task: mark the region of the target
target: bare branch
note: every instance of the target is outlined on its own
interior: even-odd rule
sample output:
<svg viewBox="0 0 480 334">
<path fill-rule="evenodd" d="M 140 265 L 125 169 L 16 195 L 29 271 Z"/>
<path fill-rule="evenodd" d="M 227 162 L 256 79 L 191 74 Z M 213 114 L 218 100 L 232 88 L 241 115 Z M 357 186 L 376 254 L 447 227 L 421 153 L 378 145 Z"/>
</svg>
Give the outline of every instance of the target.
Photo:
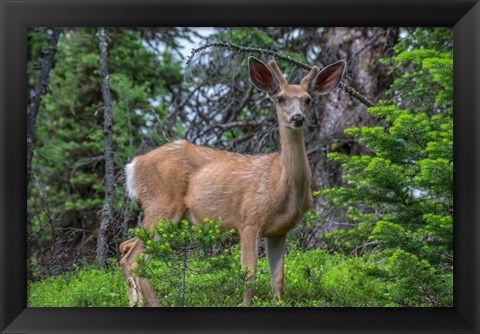
<svg viewBox="0 0 480 334">
<path fill-rule="evenodd" d="M 259 48 L 245 47 L 230 43 L 220 42 L 216 42 L 207 44 L 195 49 L 192 49 L 191 54 L 187 56 L 187 60 L 186 64 L 188 65 L 196 54 L 206 49 L 211 47 L 222 48 L 227 48 L 236 50 L 240 52 L 254 52 L 266 55 L 275 56 L 276 58 L 284 60 L 305 69 L 310 70 L 312 66 L 294 59 L 293 58 L 279 53 L 275 51 Z M 372 107 L 376 105 L 366 97 L 362 95 L 353 88 L 349 86 L 342 82 L 340 82 L 340 86 L 342 90 L 356 99 L 360 102 L 368 107 Z"/>
</svg>

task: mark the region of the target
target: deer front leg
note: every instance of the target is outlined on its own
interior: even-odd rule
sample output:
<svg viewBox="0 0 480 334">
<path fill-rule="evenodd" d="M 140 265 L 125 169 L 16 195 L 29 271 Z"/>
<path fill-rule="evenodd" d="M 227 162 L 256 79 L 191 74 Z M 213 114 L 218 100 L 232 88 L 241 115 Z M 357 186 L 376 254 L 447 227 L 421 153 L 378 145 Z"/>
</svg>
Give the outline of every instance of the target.
<svg viewBox="0 0 480 334">
<path fill-rule="evenodd" d="M 247 269 L 248 271 L 247 276 L 245 281 L 245 285 L 247 286 L 252 284 L 256 272 L 257 262 L 257 243 L 259 235 L 258 230 L 250 227 L 246 227 L 240 234 L 241 238 L 240 245 L 241 243 L 241 257 L 242 269 Z M 244 294 L 243 302 L 245 307 L 250 307 L 252 300 L 254 292 L 253 287 L 248 287 Z"/>
<path fill-rule="evenodd" d="M 267 237 L 266 248 L 267 256 L 269 267 L 271 280 L 271 284 L 273 292 L 278 298 L 283 299 L 284 272 L 284 254 L 286 235 L 276 237 Z"/>
<path fill-rule="evenodd" d="M 156 307 L 160 306 L 159 302 L 155 295 L 154 289 L 148 280 L 137 277 L 130 272 L 136 268 L 137 268 L 137 263 L 134 258 L 143 252 L 143 248 L 140 240 L 135 237 L 124 242 L 120 246 L 120 250 L 123 256 L 120 263 L 124 275 L 127 281 L 127 289 L 130 306 L 144 306 L 145 302 L 149 306 Z"/>
</svg>

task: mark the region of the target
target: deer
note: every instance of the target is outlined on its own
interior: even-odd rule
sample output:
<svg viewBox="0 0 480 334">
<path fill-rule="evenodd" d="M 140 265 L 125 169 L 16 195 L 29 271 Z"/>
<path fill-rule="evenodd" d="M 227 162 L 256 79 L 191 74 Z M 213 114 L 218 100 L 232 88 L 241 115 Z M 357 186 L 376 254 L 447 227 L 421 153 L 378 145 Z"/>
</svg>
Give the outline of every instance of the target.
<svg viewBox="0 0 480 334">
<path fill-rule="evenodd" d="M 305 212 L 312 207 L 311 172 L 304 140 L 304 125 L 309 104 L 314 97 L 327 94 L 338 86 L 344 74 L 346 63 L 342 59 L 320 70 L 314 65 L 299 84 L 288 84 L 275 60 L 270 60 L 267 65 L 252 56 L 248 60 L 249 77 L 254 86 L 268 95 L 275 105 L 280 139 L 280 152 L 258 155 L 243 155 L 196 145 L 184 140 L 178 140 L 161 146 L 135 158 L 125 167 L 126 189 L 130 197 L 139 203 L 144 215 L 142 227 L 151 231 L 158 220 L 177 222 L 187 218 L 193 224 L 202 224 L 205 218 L 212 220 L 220 219 L 220 231 L 234 229 L 240 238 L 241 266 L 246 273 L 245 285 L 252 282 L 256 272 L 260 237 L 266 239 L 266 255 L 270 273 L 272 293 L 282 300 L 284 291 L 284 253 L 287 233 L 301 221 Z M 135 258 L 146 251 L 141 241 L 134 237 L 120 244 L 122 270 L 127 282 L 127 290 L 130 306 L 161 306 L 150 282 L 131 273 L 138 265 Z M 254 290 L 249 284 L 243 293 L 243 306 L 251 306 Z"/>
</svg>

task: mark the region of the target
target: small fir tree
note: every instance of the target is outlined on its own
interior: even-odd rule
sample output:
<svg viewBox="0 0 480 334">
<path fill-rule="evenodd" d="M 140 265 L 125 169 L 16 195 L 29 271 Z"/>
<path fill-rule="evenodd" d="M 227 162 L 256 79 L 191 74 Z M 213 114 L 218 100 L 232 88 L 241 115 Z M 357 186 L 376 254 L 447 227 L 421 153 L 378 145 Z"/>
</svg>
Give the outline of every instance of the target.
<svg viewBox="0 0 480 334">
<path fill-rule="evenodd" d="M 384 120 L 385 126 L 346 129 L 346 133 L 354 137 L 369 149 L 370 154 L 359 156 L 348 156 L 338 153 L 331 153 L 330 158 L 342 163 L 346 171 L 347 186 L 325 190 L 317 193 L 325 196 L 336 206 L 349 206 L 348 217 L 356 223 L 355 228 L 328 233 L 324 237 L 325 242 L 333 249 L 356 254 L 375 253 L 379 262 L 376 268 L 367 268 L 370 273 L 386 280 L 386 305 L 399 306 L 451 306 L 453 302 L 453 139 L 453 62 L 451 50 L 444 52 L 421 48 L 399 52 L 394 58 L 386 60 L 405 72 L 393 82 L 390 92 L 396 97 L 389 101 L 380 101 L 377 106 L 368 111 Z"/>
</svg>

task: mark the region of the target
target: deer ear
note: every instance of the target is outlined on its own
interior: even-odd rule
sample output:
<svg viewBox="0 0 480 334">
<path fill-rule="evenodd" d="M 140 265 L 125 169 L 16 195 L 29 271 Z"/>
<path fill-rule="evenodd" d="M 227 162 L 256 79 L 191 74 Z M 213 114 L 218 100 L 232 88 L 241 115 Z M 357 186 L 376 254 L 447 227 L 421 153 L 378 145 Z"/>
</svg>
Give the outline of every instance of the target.
<svg viewBox="0 0 480 334">
<path fill-rule="evenodd" d="M 259 89 L 269 94 L 273 94 L 277 92 L 278 88 L 278 84 L 275 80 L 273 75 L 269 68 L 263 63 L 257 59 L 253 57 L 249 57 L 249 72 L 250 78 L 254 85 Z"/>
<path fill-rule="evenodd" d="M 346 66 L 346 62 L 342 60 L 334 63 L 326 67 L 320 71 L 317 75 L 311 82 L 309 86 L 309 92 L 312 96 L 321 95 L 327 94 L 337 87 L 341 80 Z"/>
</svg>

